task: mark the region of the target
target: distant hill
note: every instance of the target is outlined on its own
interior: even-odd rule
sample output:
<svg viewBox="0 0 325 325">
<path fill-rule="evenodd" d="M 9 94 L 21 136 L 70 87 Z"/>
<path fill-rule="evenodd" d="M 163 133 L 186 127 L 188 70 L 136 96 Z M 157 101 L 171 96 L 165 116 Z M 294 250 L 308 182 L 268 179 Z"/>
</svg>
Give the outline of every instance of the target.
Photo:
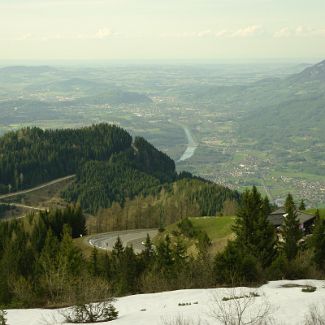
<svg viewBox="0 0 325 325">
<path fill-rule="evenodd" d="M 297 82 L 303 82 L 303 83 L 316 81 L 325 82 L 325 60 L 324 60 L 319 63 L 310 67 L 308 67 L 301 72 L 290 77 L 289 80 L 291 80 Z"/>
<path fill-rule="evenodd" d="M 28 91 L 45 91 L 60 92 L 64 93 L 78 91 L 94 91 L 98 92 L 108 88 L 110 86 L 107 84 L 96 81 L 85 79 L 74 77 L 75 78 L 70 78 L 48 82 L 42 82 L 30 85 L 24 88 Z"/>
<path fill-rule="evenodd" d="M 237 129 L 242 140 L 249 139 L 255 143 L 255 147 L 259 150 L 270 150 L 283 161 L 293 164 L 295 169 L 322 175 L 324 167 L 320 162 L 325 160 L 325 60 L 317 64 L 287 78 L 269 82 L 264 84 L 260 82 L 247 89 L 242 94 L 242 102 L 246 112 L 241 119 Z"/>
<path fill-rule="evenodd" d="M 56 72 L 58 71 L 57 69 L 49 66 L 44 65 L 42 66 L 11 66 L 0 68 L 0 75 L 3 74 L 11 74 L 30 75 L 40 75 L 40 74 Z"/>
<path fill-rule="evenodd" d="M 123 206 L 127 199 L 131 199 L 138 195 L 157 195 L 164 187 L 166 192 L 174 188 L 174 181 L 189 179 L 195 179 L 195 187 L 189 185 L 190 191 L 185 198 L 200 208 L 203 214 L 211 213 L 215 215 L 225 200 L 230 199 L 238 200 L 238 193 L 204 180 L 195 178 L 190 174 L 184 173 L 177 175 L 175 168 L 175 162 L 164 153 L 157 149 L 143 138 L 137 137 L 133 140 L 130 134 L 119 127 L 106 124 L 101 124 L 79 129 L 44 130 L 37 128 L 27 128 L 5 134 L 0 139 L 0 194 L 26 189 L 57 178 L 73 174 L 77 175 L 76 181 L 62 193 L 67 202 L 79 203 L 86 211 L 95 212 L 101 208 L 108 208 L 115 202 Z"/>
</svg>

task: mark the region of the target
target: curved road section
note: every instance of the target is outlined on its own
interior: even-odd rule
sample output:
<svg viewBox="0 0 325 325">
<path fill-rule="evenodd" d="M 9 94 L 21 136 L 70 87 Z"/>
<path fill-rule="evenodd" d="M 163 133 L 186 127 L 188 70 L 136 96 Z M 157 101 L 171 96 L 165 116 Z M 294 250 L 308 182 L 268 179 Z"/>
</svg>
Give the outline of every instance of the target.
<svg viewBox="0 0 325 325">
<path fill-rule="evenodd" d="M 91 236 L 88 241 L 91 246 L 94 246 L 100 249 L 112 250 L 115 243 L 119 236 L 122 241 L 124 246 L 133 246 L 135 253 L 141 253 L 144 248 L 143 242 L 144 242 L 148 233 L 151 238 L 155 237 L 158 233 L 158 229 L 137 229 L 135 230 L 131 230 L 111 232 L 98 234 Z"/>
<path fill-rule="evenodd" d="M 44 184 L 39 185 L 33 188 L 28 189 L 17 192 L 15 192 L 3 195 L 0 195 L 0 200 L 9 198 L 25 194 L 39 190 L 50 186 L 70 179 L 75 178 L 75 175 L 68 175 L 70 176 L 63 177 L 49 182 Z"/>
</svg>

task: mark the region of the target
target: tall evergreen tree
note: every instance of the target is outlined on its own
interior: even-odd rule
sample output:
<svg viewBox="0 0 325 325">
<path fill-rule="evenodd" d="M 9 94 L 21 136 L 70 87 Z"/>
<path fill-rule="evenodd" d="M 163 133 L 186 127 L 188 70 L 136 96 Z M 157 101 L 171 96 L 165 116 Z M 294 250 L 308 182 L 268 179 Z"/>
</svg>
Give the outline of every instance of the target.
<svg viewBox="0 0 325 325">
<path fill-rule="evenodd" d="M 260 194 L 255 186 L 251 190 L 246 190 L 242 196 L 242 199 L 238 210 L 236 222 L 234 227 L 234 231 L 236 235 L 237 240 L 243 245 L 250 249 L 255 240 L 255 236 L 256 222 L 258 218 L 262 204 L 262 199 Z"/>
<path fill-rule="evenodd" d="M 123 254 L 124 250 L 123 244 L 121 239 L 120 236 L 118 236 L 116 241 L 113 247 L 112 254 L 115 258 L 115 256 L 118 257 L 119 257 Z"/>
<path fill-rule="evenodd" d="M 302 211 L 306 210 L 306 208 L 304 200 L 302 199 L 299 206 L 299 210 Z"/>
<path fill-rule="evenodd" d="M 236 236 L 236 242 L 238 243 L 238 247 L 242 247 L 256 257 L 263 267 L 269 266 L 275 256 L 276 238 L 274 228 L 268 221 L 268 216 L 271 210 L 268 198 L 262 198 L 256 187 L 253 187 L 251 191 L 247 190 L 244 192 L 240 206 L 238 210 L 238 217 L 234 229 Z"/>
<path fill-rule="evenodd" d="M 282 233 L 284 241 L 284 252 L 288 259 L 291 260 L 297 256 L 298 250 L 298 242 L 302 237 L 302 232 L 300 228 L 297 211 L 294 202 L 292 195 L 288 193 L 285 203 L 285 212 L 286 212 L 283 225 Z"/>
<path fill-rule="evenodd" d="M 320 269 L 324 270 L 325 268 L 325 220 L 320 220 L 322 219 L 318 218 L 313 232 L 312 239 L 313 254 L 313 259 L 316 264 Z"/>
<path fill-rule="evenodd" d="M 276 248 L 277 240 L 274 228 L 272 224 L 268 221 L 268 217 L 271 211 L 269 201 L 267 197 L 265 197 L 262 204 L 259 214 L 256 221 L 256 228 L 254 236 L 254 240 L 253 245 L 255 252 L 253 253 L 261 263 L 262 267 L 266 267 L 270 265 L 274 259 L 276 255 Z"/>
<path fill-rule="evenodd" d="M 171 247 L 171 241 L 169 235 L 166 235 L 164 240 L 163 240 L 158 244 L 157 249 L 156 268 L 158 271 L 162 271 L 168 273 L 169 275 L 172 270 L 173 264 L 174 266 L 173 253 Z"/>
<path fill-rule="evenodd" d="M 149 234 L 147 234 L 144 246 L 144 249 L 142 253 L 143 261 L 146 266 L 149 266 L 152 262 L 155 254 L 152 242 L 150 238 Z"/>
</svg>

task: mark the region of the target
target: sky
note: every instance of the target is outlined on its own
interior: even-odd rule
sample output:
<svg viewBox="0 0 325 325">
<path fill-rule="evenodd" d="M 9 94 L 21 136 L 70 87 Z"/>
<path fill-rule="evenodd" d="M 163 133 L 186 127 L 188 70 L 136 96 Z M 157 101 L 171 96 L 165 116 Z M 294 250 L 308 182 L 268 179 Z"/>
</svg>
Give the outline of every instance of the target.
<svg viewBox="0 0 325 325">
<path fill-rule="evenodd" d="M 325 0 L 0 0 L 0 60 L 217 60 L 287 60 L 325 59 Z"/>
</svg>

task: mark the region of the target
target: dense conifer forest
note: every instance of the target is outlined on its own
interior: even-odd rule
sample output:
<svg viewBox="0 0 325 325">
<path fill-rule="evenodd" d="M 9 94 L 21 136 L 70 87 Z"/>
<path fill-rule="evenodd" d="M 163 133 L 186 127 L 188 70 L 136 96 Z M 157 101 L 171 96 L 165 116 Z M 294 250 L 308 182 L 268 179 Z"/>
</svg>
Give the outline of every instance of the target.
<svg viewBox="0 0 325 325">
<path fill-rule="evenodd" d="M 78 169 L 85 161 L 94 160 L 108 160 L 112 154 L 123 151 L 131 147 L 132 137 L 124 130 L 116 126 L 105 124 L 94 125 L 94 126 L 77 129 L 43 130 L 35 127 L 31 128 L 25 128 L 18 131 L 8 133 L 0 138 L 0 193 L 6 193 L 28 188 L 53 179 L 76 173 Z"/>
</svg>

